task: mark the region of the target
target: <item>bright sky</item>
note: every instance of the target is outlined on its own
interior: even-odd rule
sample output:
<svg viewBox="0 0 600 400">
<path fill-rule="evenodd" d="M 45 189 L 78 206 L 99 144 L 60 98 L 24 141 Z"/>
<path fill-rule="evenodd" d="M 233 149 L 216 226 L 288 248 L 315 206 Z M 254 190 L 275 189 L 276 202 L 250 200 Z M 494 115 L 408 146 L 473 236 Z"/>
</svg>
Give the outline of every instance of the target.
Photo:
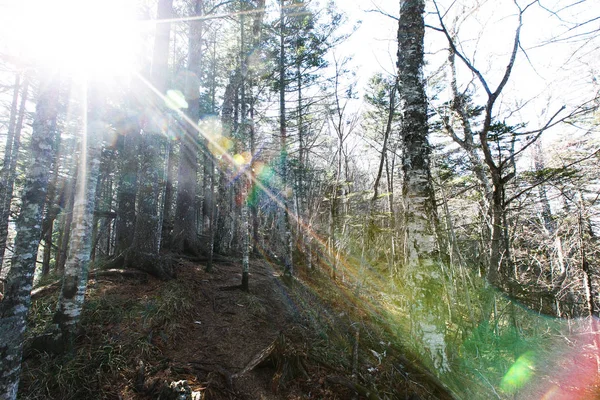
<svg viewBox="0 0 600 400">
<path fill-rule="evenodd" d="M 375 12 L 367 12 L 367 10 L 374 10 L 378 7 L 393 15 L 398 15 L 399 2 L 391 0 L 379 0 L 375 3 L 369 0 L 338 0 L 338 7 L 348 14 L 351 24 L 361 20 L 359 28 L 348 41 L 340 46 L 339 53 L 354 54 L 354 61 L 359 81 L 359 87 L 363 87 L 371 76 L 378 72 L 384 72 L 395 73 L 395 59 L 397 48 L 397 21 Z"/>
<path fill-rule="evenodd" d="M 24 0 L 14 1 L 0 0 L 0 53 L 33 58 L 42 63 L 81 70 L 108 72 L 126 71 L 132 64 L 136 46 L 135 0 Z M 600 0 L 542 0 L 530 8 L 525 15 L 522 42 L 529 59 L 520 51 L 514 73 L 502 99 L 506 110 L 514 109 L 516 104 L 526 104 L 518 118 L 529 119 L 545 118 L 543 114 L 553 114 L 562 104 L 577 103 L 599 89 L 593 85 L 593 76 L 598 77 L 600 66 L 598 51 L 600 40 L 588 42 L 574 39 L 557 44 L 538 46 L 549 39 L 563 33 L 562 39 L 584 31 L 598 29 L 598 20 L 579 30 L 567 31 L 574 22 L 592 19 L 600 13 Z M 455 18 L 460 25 L 460 41 L 462 50 L 489 80 L 490 86 L 496 87 L 507 63 L 516 22 L 516 8 L 512 0 L 478 0 L 479 8 L 473 9 L 474 0 L 438 0 L 443 11 L 453 5 L 444 21 L 451 27 Z M 366 11 L 378 9 L 396 17 L 399 9 L 399 0 L 337 0 L 338 6 L 348 14 L 351 24 L 362 21 L 356 33 L 337 50 L 340 56 L 354 54 L 354 70 L 359 80 L 358 88 L 363 88 L 371 76 L 377 72 L 395 73 L 397 21 L 380 13 Z M 445 60 L 447 44 L 442 34 L 428 28 L 427 35 L 428 66 L 425 75 L 433 74 Z M 437 26 L 432 0 L 427 0 L 427 23 Z M 459 74 L 464 84 L 470 80 L 471 74 L 462 66 Z M 551 10 L 560 10 L 560 16 L 553 15 L 539 5 Z"/>
<path fill-rule="evenodd" d="M 524 15 L 521 36 L 522 47 L 528 54 L 519 51 L 511 79 L 504 91 L 499 110 L 507 119 L 516 108 L 523 107 L 516 113 L 512 114 L 515 120 L 526 121 L 532 129 L 542 124 L 563 105 L 574 106 L 591 97 L 600 89 L 594 79 L 600 75 L 600 34 L 589 40 L 587 36 L 574 36 L 581 33 L 598 30 L 598 19 L 579 29 L 569 29 L 577 22 L 592 20 L 600 15 L 600 0 L 547 0 L 539 2 L 528 9 Z M 447 27 L 452 27 L 454 19 L 461 25 L 459 34 L 462 51 L 484 75 L 492 90 L 497 86 L 505 70 L 512 48 L 517 20 L 517 8 L 512 0 L 481 0 L 477 9 L 473 5 L 476 1 L 464 0 L 452 1 L 438 0 L 443 13 L 453 4 L 444 21 Z M 399 0 L 338 0 L 339 7 L 347 12 L 351 20 L 362 20 L 362 25 L 351 39 L 339 50 L 355 54 L 356 71 L 360 82 L 359 87 L 364 85 L 372 74 L 381 71 L 395 72 L 397 22 L 379 13 L 365 11 L 378 9 L 396 17 L 399 11 Z M 442 34 L 428 28 L 426 35 L 427 66 L 425 71 L 427 76 L 435 72 L 446 59 L 447 42 Z M 439 26 L 433 2 L 428 0 L 426 23 Z M 470 81 L 471 74 L 458 59 L 459 79 L 464 85 Z M 558 43 L 547 44 L 548 40 L 558 37 L 565 40 Z M 528 3 L 519 0 L 519 4 L 523 7 Z M 549 10 L 560 12 L 554 15 Z"/>
<path fill-rule="evenodd" d="M 138 43 L 136 29 L 140 28 L 135 22 L 135 2 L 127 0 L 19 0 L 19 1 L 0 1 L 0 52 L 18 64 L 35 64 L 72 72 L 92 72 L 106 75 L 113 74 L 127 73 L 134 61 L 135 47 Z"/>
</svg>

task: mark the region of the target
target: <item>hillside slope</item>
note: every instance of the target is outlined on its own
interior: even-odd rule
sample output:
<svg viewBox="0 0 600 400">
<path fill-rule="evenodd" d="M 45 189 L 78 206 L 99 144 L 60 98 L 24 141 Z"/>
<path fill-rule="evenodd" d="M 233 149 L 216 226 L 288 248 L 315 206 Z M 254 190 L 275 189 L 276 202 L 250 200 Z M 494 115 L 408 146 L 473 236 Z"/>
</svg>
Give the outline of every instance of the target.
<svg viewBox="0 0 600 400">
<path fill-rule="evenodd" d="M 209 274 L 202 264 L 179 259 L 176 279 L 165 283 L 143 275 L 129 275 L 118 273 L 92 275 L 76 355 L 56 356 L 33 350 L 28 351 L 23 370 L 20 399 L 130 399 L 171 398 L 166 388 L 170 383 L 185 380 L 198 399 L 348 399 L 352 398 L 429 399 L 452 398 L 448 391 L 386 334 L 386 328 L 379 318 L 360 306 L 361 299 L 342 284 L 333 282 L 322 272 L 315 270 L 290 280 L 283 279 L 278 268 L 263 260 L 252 260 L 249 293 L 239 290 L 241 266 L 233 262 L 222 262 Z M 41 334 L 49 325 L 57 294 L 47 294 L 35 301 L 30 318 L 32 337 Z M 38 342 L 32 347 L 45 350 Z"/>
</svg>

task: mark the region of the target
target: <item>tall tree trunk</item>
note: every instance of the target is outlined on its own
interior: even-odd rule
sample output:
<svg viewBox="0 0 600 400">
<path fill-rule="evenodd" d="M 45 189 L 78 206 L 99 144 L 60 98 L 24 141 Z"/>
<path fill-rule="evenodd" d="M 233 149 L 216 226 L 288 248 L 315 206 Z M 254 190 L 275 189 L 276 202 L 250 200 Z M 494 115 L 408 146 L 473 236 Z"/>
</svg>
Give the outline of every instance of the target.
<svg viewBox="0 0 600 400">
<path fill-rule="evenodd" d="M 487 275 L 487 280 L 493 285 L 499 285 L 501 281 L 501 267 L 504 253 L 502 250 L 503 246 L 504 218 L 503 195 L 504 187 L 504 182 L 501 176 L 499 169 L 491 167 L 491 171 L 493 186 L 491 208 L 491 222 L 492 226 L 491 233 L 490 260 Z"/>
<path fill-rule="evenodd" d="M 55 157 L 55 141 L 59 83 L 57 77 L 51 77 L 41 82 L 31 138 L 31 163 L 27 171 L 22 194 L 22 208 L 16 223 L 16 232 L 14 256 L 7 278 L 5 296 L 0 305 L 0 398 L 7 400 L 16 399 L 20 375 L 23 339 L 26 328 L 26 319 L 31 301 L 31 293 L 41 232 L 42 216 L 52 162 Z"/>
<path fill-rule="evenodd" d="M 58 324 L 65 347 L 70 353 L 73 349 L 73 342 L 84 301 L 93 242 L 94 212 L 97 199 L 96 190 L 99 182 L 100 160 L 104 129 L 99 114 L 99 103 L 97 99 L 90 104 L 86 104 L 88 117 L 85 123 L 85 131 L 82 139 L 79 172 L 76 185 L 76 192 L 73 210 L 73 224 L 71 230 L 69 257 L 66 262 L 63 278 L 63 282 L 57 309 L 53 321 Z M 92 96 L 88 97 L 86 92 L 86 100 L 91 97 L 97 97 L 97 93 Z"/>
<path fill-rule="evenodd" d="M 254 120 L 255 112 L 255 100 L 253 97 L 250 101 L 250 120 L 251 120 L 249 128 L 251 161 L 250 170 L 252 185 L 250 207 L 251 219 L 252 253 L 256 255 L 259 253 L 259 218 L 258 214 L 259 204 L 259 192 L 260 190 L 256 184 L 257 179 L 255 158 L 256 150 L 256 132 Z"/>
<path fill-rule="evenodd" d="M 17 162 L 20 146 L 20 139 L 26 108 L 26 104 L 28 93 L 29 79 L 25 77 L 23 84 L 20 84 L 20 78 L 15 78 L 15 91 L 11 111 L 8 134 L 1 179 L 2 189 L 0 194 L 0 273 L 2 270 L 7 240 L 9 219 L 10 215 L 10 206 L 12 201 Z M 21 89 L 21 98 L 18 107 L 18 111 L 14 108 L 18 99 L 18 92 L 19 86 Z M 13 124 L 13 118 L 17 119 Z"/>
<path fill-rule="evenodd" d="M 255 162 L 256 144 L 255 109 L 256 97 L 250 94 L 250 127 L 249 125 L 251 162 L 250 171 L 252 178 L 253 187 L 252 194 L 252 201 L 250 205 L 252 224 L 252 252 L 257 255 L 259 251 L 259 229 L 258 206 L 259 195 L 258 194 L 259 188 L 254 184 L 256 183 Z M 265 12 L 265 0 L 257 0 L 253 23 L 252 34 L 252 51 L 246 53 L 251 54 L 261 45 L 261 26 Z M 257 84 L 253 78 L 251 88 Z M 253 77 L 254 79 L 257 73 L 253 71 Z"/>
<path fill-rule="evenodd" d="M 239 165 L 240 170 L 241 212 L 242 266 L 242 277 L 241 284 L 242 290 L 249 291 L 249 253 L 250 249 L 249 236 L 249 218 L 248 191 L 250 182 L 247 176 L 252 173 L 248 170 L 249 164 L 245 163 L 250 160 L 244 160 L 244 164 Z M 239 138 L 241 142 L 241 147 L 240 151 L 243 155 L 246 151 L 248 138 L 247 134 L 248 120 L 247 122 L 248 111 L 246 93 L 246 89 L 248 73 L 248 62 L 246 54 L 244 3 L 241 1 L 240 30 L 240 50 L 241 72 L 240 92 L 241 112 L 241 122 L 239 132 Z"/>
<path fill-rule="evenodd" d="M 133 243 L 128 252 L 126 259 L 126 265 L 130 265 L 150 273 L 162 279 L 169 279 L 172 275 L 169 266 L 163 264 L 159 256 L 162 225 L 160 205 L 160 197 L 163 192 L 160 180 L 161 170 L 164 170 L 164 164 L 161 159 L 160 150 L 162 138 L 160 120 L 166 118 L 162 99 L 153 94 L 154 98 L 152 112 L 147 117 L 148 130 L 144 132 L 140 146 L 140 164 L 138 188 L 138 212 L 136 218 Z M 155 86 L 152 90 L 164 95 L 167 85 L 169 39 L 171 26 L 169 22 L 162 22 L 157 25 L 153 54 L 151 85 Z M 173 0 L 158 0 L 158 20 L 167 20 L 172 17 Z"/>
<path fill-rule="evenodd" d="M 425 0 L 405 0 L 400 2 L 400 12 L 398 34 L 398 54 L 399 98 L 401 102 L 401 134 L 404 147 L 402 165 L 404 179 L 403 184 L 405 239 L 405 269 L 414 286 L 413 308 L 411 315 L 418 319 L 417 330 L 423 339 L 423 344 L 431 355 L 435 368 L 442 373 L 449 370 L 444 333 L 443 307 L 438 302 L 432 303 L 431 288 L 439 284 L 439 277 L 444 275 L 435 262 L 435 232 L 437 220 L 434 193 L 430 170 L 430 156 L 431 148 L 428 139 L 427 103 L 423 76 L 424 54 L 424 18 Z"/>
<path fill-rule="evenodd" d="M 180 252 L 190 252 L 194 255 L 198 250 L 198 243 L 197 236 L 198 230 L 196 213 L 198 208 L 196 202 L 198 164 L 199 132 L 197 127 L 200 117 L 200 98 L 199 87 L 201 70 L 202 50 L 202 42 L 204 22 L 201 20 L 192 22 L 190 26 L 189 51 L 185 89 L 185 96 L 188 104 L 187 115 L 192 123 L 187 122 L 184 136 L 181 141 L 175 218 L 174 225 L 174 248 Z M 195 16 L 201 16 L 203 12 L 203 0 L 195 0 L 194 11 Z"/>
<path fill-rule="evenodd" d="M 293 262 L 292 257 L 293 243 L 289 212 L 289 203 L 291 196 L 288 192 L 288 172 L 289 174 L 286 116 L 285 89 L 286 89 L 285 70 L 285 23 L 284 0 L 280 0 L 280 30 L 279 75 L 279 109 L 280 113 L 279 118 L 281 157 L 282 179 L 283 227 L 284 253 L 283 257 L 284 263 L 284 273 L 287 277 L 293 275 Z"/>
<path fill-rule="evenodd" d="M 206 269 L 207 273 L 212 270 L 214 254 L 215 240 L 216 223 L 218 219 L 216 206 L 217 200 L 215 189 L 216 178 L 215 169 L 215 158 L 211 151 L 206 151 L 204 159 L 205 161 L 205 165 L 208 165 L 208 170 L 209 186 L 207 191 L 208 193 L 205 192 L 204 205 L 209 198 L 208 208 L 209 219 L 208 246 L 208 259 Z M 211 86 L 210 90 L 211 96 L 211 114 L 215 114 L 216 108 L 215 91 L 216 93 L 216 75 L 217 71 L 216 50 L 216 37 L 213 39 L 212 64 Z M 207 139 L 207 149 L 212 148 L 209 144 Z"/>
<path fill-rule="evenodd" d="M 42 233 L 44 245 L 42 263 L 41 275 L 46 276 L 49 274 L 51 257 L 52 241 L 54 222 L 60 210 L 57 200 L 59 165 L 59 157 L 57 156 L 54 162 L 53 170 L 49 186 L 45 209 L 46 209 L 42 224 Z M 60 135 L 57 135 L 55 148 L 60 150 Z"/>
<path fill-rule="evenodd" d="M 219 178 L 218 196 L 215 201 L 218 205 L 218 209 L 216 213 L 216 220 L 214 246 L 218 252 L 223 253 L 228 250 L 228 239 L 233 233 L 228 230 L 229 222 L 228 217 L 231 209 L 230 198 L 230 193 L 233 189 L 230 179 L 233 166 L 226 162 L 221 162 Z M 225 89 L 221 114 L 222 133 L 225 141 L 231 138 L 234 125 L 234 113 L 236 92 L 236 88 L 239 78 L 239 69 L 230 74 L 229 81 Z M 231 161 L 225 153 L 223 159 Z M 227 149 L 217 149 L 217 151 L 227 151 Z"/>
<path fill-rule="evenodd" d="M 401 2 L 398 36 L 399 49 L 398 54 L 399 80 L 401 105 L 402 109 L 401 132 L 404 147 L 402 167 L 404 177 L 403 188 L 406 233 L 405 244 L 405 259 L 408 266 L 418 265 L 420 261 L 430 260 L 434 257 L 435 247 L 435 228 L 436 218 L 435 201 L 430 170 L 430 157 L 431 147 L 428 140 L 427 104 L 422 68 L 424 63 L 424 50 L 423 46 L 424 30 L 423 13 L 425 0 L 407 0 Z"/>
<path fill-rule="evenodd" d="M 252 96 L 253 81 L 249 55 L 253 54 L 260 43 L 260 28 L 263 16 L 264 0 L 257 2 L 258 11 L 254 15 L 252 30 L 252 38 L 248 49 L 246 43 L 244 9 L 243 2 L 240 19 L 240 40 L 241 80 L 240 92 L 241 104 L 241 124 L 240 137 L 243 144 L 244 163 L 241 174 L 241 196 L 242 202 L 241 206 L 242 250 L 242 289 L 247 291 L 249 280 L 249 264 L 251 231 L 249 221 L 252 210 L 253 224 L 252 237 L 256 239 L 256 217 L 256 204 L 250 197 L 250 189 L 255 178 L 254 169 L 255 133 L 254 118 L 254 100 Z M 246 156 L 248 147 L 250 151 L 248 160 Z"/>
<path fill-rule="evenodd" d="M 64 270 L 67 257 L 71 231 L 71 226 L 73 218 L 73 212 L 75 193 L 75 187 L 78 174 L 78 167 L 75 167 L 74 175 L 65 184 L 65 194 L 66 202 L 61 219 L 61 226 L 62 224 L 61 234 L 57 243 L 57 249 L 55 265 L 55 272 L 60 275 Z"/>
<path fill-rule="evenodd" d="M 297 239 L 301 246 L 305 254 L 305 238 L 303 226 L 303 222 L 305 215 L 303 207 L 304 203 L 303 199 L 305 195 L 304 190 L 304 166 L 305 138 L 304 127 L 303 98 L 303 86 L 301 68 L 301 61 L 299 57 L 296 63 L 297 106 L 297 127 L 299 147 L 298 150 L 298 166 L 296 174 L 297 178 L 297 184 L 295 196 L 296 202 L 296 206 L 297 226 L 296 224 Z M 301 41 L 297 39 L 296 50 L 299 54 L 301 50 Z"/>
<path fill-rule="evenodd" d="M 370 245 L 374 243 L 376 228 L 375 220 L 376 208 L 376 203 L 379 196 L 379 190 L 380 182 L 383 172 L 384 166 L 387 161 L 388 144 L 389 136 L 391 132 L 395 110 L 397 83 L 396 81 L 390 92 L 389 97 L 388 115 L 384 134 L 379 166 L 375 181 L 373 185 L 373 196 L 370 203 L 370 217 L 367 226 L 367 240 Z M 395 252 L 393 236 L 394 238 L 393 232 L 391 236 L 392 240 L 392 254 L 396 253 Z M 391 216 L 393 212 L 391 209 L 390 214 Z"/>
<path fill-rule="evenodd" d="M 172 233 L 174 221 L 173 220 L 173 201 L 175 196 L 174 189 L 174 184 L 176 176 L 176 160 L 175 156 L 176 146 L 171 140 L 168 144 L 168 151 L 167 174 L 164 193 L 162 230 L 161 237 L 162 235 L 162 246 L 166 248 L 171 248 L 173 243 Z"/>
<path fill-rule="evenodd" d="M 136 217 L 135 209 L 138 181 L 138 172 L 139 168 L 138 159 L 138 144 L 140 140 L 139 127 L 136 120 L 127 129 L 123 138 L 123 143 L 119 154 L 120 164 L 120 171 L 117 198 L 117 211 L 115 239 L 115 253 L 118 255 L 129 249 L 133 242 Z"/>
<path fill-rule="evenodd" d="M 388 197 L 388 212 L 390 213 L 389 226 L 391 232 L 390 239 L 391 250 L 389 271 L 391 277 L 396 277 L 398 270 L 396 262 L 397 244 L 396 211 L 394 207 L 394 196 L 393 173 L 395 166 L 395 162 L 396 154 L 395 156 L 396 147 L 395 145 L 391 152 L 392 156 L 391 167 L 387 153 L 385 156 L 385 162 Z"/>
</svg>

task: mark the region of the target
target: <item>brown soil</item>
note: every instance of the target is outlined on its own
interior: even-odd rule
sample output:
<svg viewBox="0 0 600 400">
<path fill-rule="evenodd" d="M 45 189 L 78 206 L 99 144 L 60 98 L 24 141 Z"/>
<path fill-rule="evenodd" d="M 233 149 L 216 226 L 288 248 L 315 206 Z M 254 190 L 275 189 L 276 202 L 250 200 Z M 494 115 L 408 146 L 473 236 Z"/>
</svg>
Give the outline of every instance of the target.
<svg viewBox="0 0 600 400">
<path fill-rule="evenodd" d="M 242 371 L 252 358 L 270 345 L 278 336 L 280 332 L 290 330 L 292 321 L 283 296 L 277 274 L 263 263 L 255 262 L 251 264 L 250 291 L 246 293 L 235 287 L 241 283 L 241 266 L 233 264 L 218 264 L 212 273 L 204 273 L 204 266 L 183 262 L 177 279 L 193 285 L 196 295 L 194 304 L 195 316 L 181 327 L 181 338 L 175 342 L 166 344 L 162 350 L 163 354 L 170 362 L 171 369 L 190 372 L 187 374 L 172 374 L 170 380 L 187 379 L 193 390 L 207 390 L 211 393 L 206 398 L 229 398 L 276 399 L 269 387 L 273 372 L 256 369 L 238 378 L 230 377 Z"/>
</svg>

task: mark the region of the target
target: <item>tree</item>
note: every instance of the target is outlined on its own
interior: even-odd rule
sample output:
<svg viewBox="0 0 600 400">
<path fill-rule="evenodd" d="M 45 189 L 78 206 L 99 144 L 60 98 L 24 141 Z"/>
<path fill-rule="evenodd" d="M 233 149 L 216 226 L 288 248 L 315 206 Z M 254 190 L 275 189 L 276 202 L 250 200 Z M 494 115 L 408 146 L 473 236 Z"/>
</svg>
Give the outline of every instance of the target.
<svg viewBox="0 0 600 400">
<path fill-rule="evenodd" d="M 398 32 L 398 69 L 400 110 L 401 116 L 400 131 L 403 147 L 402 169 L 403 179 L 404 222 L 405 227 L 404 250 L 405 266 L 406 272 L 415 286 L 415 292 L 412 300 L 414 313 L 423 315 L 417 328 L 430 352 L 436 368 L 441 372 L 449 371 L 444 333 L 440 328 L 444 326 L 442 316 L 438 312 L 441 305 L 435 305 L 430 295 L 431 287 L 437 285 L 439 273 L 436 266 L 436 232 L 437 216 L 435 198 L 430 168 L 430 157 L 431 149 L 428 140 L 427 102 L 423 77 L 424 51 L 424 14 L 425 4 L 424 0 L 409 0 L 400 2 L 400 12 Z"/>
<path fill-rule="evenodd" d="M 439 30 L 446 36 L 450 50 L 450 64 L 453 76 L 452 89 L 454 94 L 453 111 L 457 113 L 465 132 L 464 139 L 453 137 L 467 152 L 473 164 L 475 172 L 489 196 L 491 221 L 489 261 L 487 268 L 487 277 L 489 282 L 497 286 L 502 286 L 510 260 L 507 234 L 506 211 L 510 203 L 518 197 L 505 198 L 507 186 L 516 176 L 516 157 L 534 144 L 546 130 L 566 120 L 589 110 L 585 105 L 578 106 L 565 116 L 558 117 L 566 107 L 561 107 L 540 127 L 524 131 L 525 124 L 510 124 L 497 120 L 497 103 L 512 75 L 521 45 L 521 34 L 524 13 L 537 2 L 531 2 L 522 8 L 515 0 L 514 4 L 517 9 L 517 25 L 514 32 L 510 54 L 504 71 L 499 82 L 495 88 L 490 85 L 489 81 L 468 57 L 459 50 L 457 38 L 453 36 L 445 24 L 443 14 L 435 1 L 434 2 L 440 26 Z M 460 59 L 473 76 L 485 93 L 485 105 L 478 107 L 468 107 L 468 97 L 456 91 L 454 56 Z M 471 134 L 478 137 L 483 155 L 483 161 L 491 184 L 491 188 L 473 147 Z M 471 118 L 482 115 L 479 129 L 474 133 L 471 129 Z M 522 138 L 526 138 L 518 149 L 515 146 Z"/>
<path fill-rule="evenodd" d="M 394 77 L 384 78 L 380 73 L 371 78 L 365 99 L 370 108 L 363 117 L 365 131 L 375 133 L 375 141 L 382 141 L 380 153 L 380 158 L 373 187 L 373 195 L 371 199 L 369 223 L 367 227 L 367 238 L 372 251 L 376 245 L 375 241 L 376 235 L 379 231 L 376 223 L 377 207 L 384 166 L 386 170 L 388 191 L 386 195 L 389 214 L 390 215 L 389 226 L 391 230 L 390 239 L 391 250 L 390 261 L 390 273 L 394 274 L 396 254 L 396 236 L 393 186 L 391 181 L 388 157 L 390 153 L 394 159 L 399 140 L 390 137 L 393 130 L 400 130 L 397 126 L 399 122 L 398 109 L 399 105 L 397 100 L 398 78 Z"/>
<path fill-rule="evenodd" d="M 399 90 L 398 95 L 401 105 L 401 120 L 400 133 L 403 145 L 403 157 L 402 162 L 405 239 L 405 262 L 407 266 L 414 267 L 421 263 L 431 263 L 435 256 L 436 239 L 435 234 L 437 219 L 435 203 L 435 196 L 432 184 L 430 165 L 430 157 L 431 149 L 428 139 L 427 102 L 423 78 L 424 50 L 424 23 L 423 19 L 424 7 L 424 0 L 410 0 L 401 3 L 398 33 L 398 68 Z"/>
<path fill-rule="evenodd" d="M 9 122 L 7 140 L 2 168 L 2 175 L 0 182 L 1 186 L 0 195 L 0 270 L 2 270 L 7 241 L 8 229 L 8 221 L 10 214 L 10 207 L 13 196 L 14 184 L 18 157 L 21 141 L 21 133 L 24 121 L 26 104 L 28 96 L 29 78 L 25 75 L 25 80 L 21 84 L 21 74 L 16 74 Z M 21 97 L 19 103 L 19 91 L 21 91 Z"/>
<path fill-rule="evenodd" d="M 46 197 L 51 164 L 55 157 L 56 126 L 59 82 L 57 76 L 46 76 L 40 84 L 31 140 L 31 158 L 22 193 L 22 206 L 16 225 L 17 234 L 14 247 L 14 256 L 7 278 L 5 296 L 0 305 L 0 398 L 10 400 L 16 399 L 20 373 L 24 334 L 26 329 L 26 317 L 31 301 L 31 291 L 41 233 L 42 214 Z"/>
<path fill-rule="evenodd" d="M 146 115 L 147 119 L 139 149 L 140 157 L 140 165 L 138 179 L 138 191 L 137 196 L 138 208 L 132 245 L 129 249 L 126 258 L 126 264 L 151 273 L 163 279 L 169 279 L 172 273 L 169 266 L 163 263 L 159 256 L 162 224 L 159 208 L 159 198 L 162 192 L 159 178 L 162 162 L 160 152 L 162 121 L 166 118 L 163 97 L 166 91 L 168 66 L 168 53 L 171 22 L 161 21 L 157 26 L 157 31 L 153 50 L 152 75 L 147 93 L 152 94 L 152 111 Z M 172 0 L 160 0 L 158 4 L 158 20 L 168 20 L 172 14 Z"/>
<path fill-rule="evenodd" d="M 293 262 L 292 258 L 293 246 L 293 242 L 290 219 L 290 193 L 288 193 L 289 177 L 288 152 L 288 144 L 286 114 L 286 77 L 285 72 L 286 68 L 285 59 L 285 9 L 284 0 L 280 0 L 279 39 L 280 39 L 279 48 L 278 68 L 279 76 L 278 80 L 279 94 L 279 128 L 281 155 L 280 161 L 281 165 L 282 183 L 282 213 L 283 222 L 282 227 L 284 255 L 283 253 L 284 272 L 287 277 L 293 275 Z"/>
<path fill-rule="evenodd" d="M 61 292 L 57 308 L 54 317 L 54 322 L 58 324 L 62 341 L 65 349 L 72 351 L 77 326 L 79 322 L 86 292 L 90 260 L 93 245 L 92 236 L 96 198 L 96 191 L 100 169 L 100 155 L 102 147 L 104 132 L 107 128 L 102 122 L 99 112 L 101 108 L 98 91 L 91 91 L 91 96 L 85 95 L 85 104 L 87 116 L 82 137 L 79 170 L 83 172 L 78 174 L 73 212 L 73 225 L 71 229 L 69 252 L 64 271 Z"/>
<path fill-rule="evenodd" d="M 329 238 L 333 260 L 331 275 L 333 279 L 337 279 L 336 275 L 339 262 L 347 237 L 347 203 L 350 190 L 350 183 L 348 161 L 347 140 L 357 126 L 359 114 L 349 117 L 348 106 L 353 96 L 353 83 L 351 82 L 348 86 L 344 86 L 342 81 L 347 71 L 345 66 L 349 59 L 340 60 L 334 59 L 335 75 L 333 79 L 333 100 L 329 108 L 329 125 L 335 136 L 336 145 L 335 158 L 335 169 L 329 211 Z"/>
<path fill-rule="evenodd" d="M 177 191 L 176 209 L 174 227 L 174 248 L 180 252 L 198 253 L 197 235 L 196 198 L 197 184 L 199 139 L 198 124 L 200 117 L 200 95 L 199 91 L 201 68 L 204 23 L 202 19 L 198 21 L 192 21 L 190 28 L 187 73 L 185 77 L 185 95 L 188 106 L 186 113 L 190 120 L 185 125 L 185 132 L 181 141 Z M 200 17 L 203 13 L 204 0 L 197 0 L 194 4 L 194 16 Z"/>
</svg>

